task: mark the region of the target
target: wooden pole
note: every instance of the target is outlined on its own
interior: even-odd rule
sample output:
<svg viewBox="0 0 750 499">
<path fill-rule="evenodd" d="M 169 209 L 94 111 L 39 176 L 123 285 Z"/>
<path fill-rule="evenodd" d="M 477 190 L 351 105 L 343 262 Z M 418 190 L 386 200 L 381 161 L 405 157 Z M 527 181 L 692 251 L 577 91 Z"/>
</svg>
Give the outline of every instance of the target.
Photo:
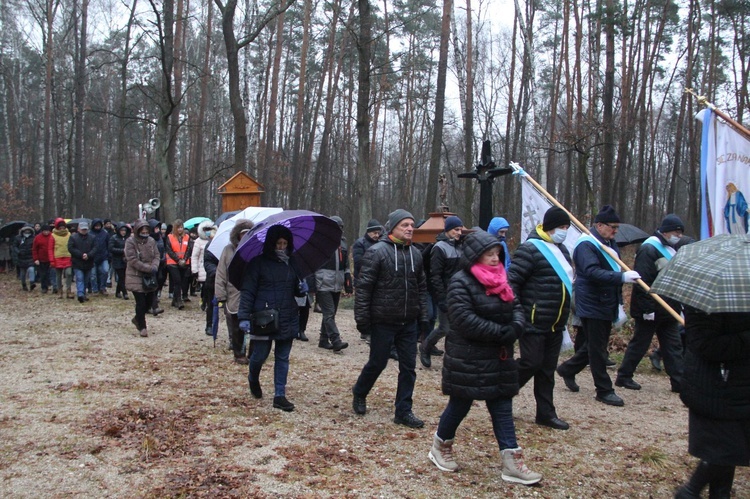
<svg viewBox="0 0 750 499">
<path fill-rule="evenodd" d="M 697 98 L 699 104 L 706 106 L 714 112 L 731 126 L 739 133 L 743 135 L 746 139 L 750 140 L 750 131 L 741 124 L 716 107 L 713 103 L 709 102 L 705 96 L 700 96 L 692 88 L 686 88 L 685 92 Z"/>
<path fill-rule="evenodd" d="M 571 220 L 581 232 L 591 236 L 591 234 L 587 227 L 583 224 L 548 192 L 516 163 L 512 162 L 509 164 L 515 173 L 519 174 L 527 180 L 542 194 L 552 203 L 567 213 Z M 660 305 L 676 319 L 680 324 L 684 325 L 684 319 L 667 303 L 658 295 L 651 292 L 650 288 L 643 280 L 639 279 L 636 282 Z M 592 236 L 602 250 L 606 252 L 610 257 L 616 261 L 625 272 L 632 270 L 620 259 L 616 253 L 606 246 L 602 245 L 600 241 Z"/>
</svg>

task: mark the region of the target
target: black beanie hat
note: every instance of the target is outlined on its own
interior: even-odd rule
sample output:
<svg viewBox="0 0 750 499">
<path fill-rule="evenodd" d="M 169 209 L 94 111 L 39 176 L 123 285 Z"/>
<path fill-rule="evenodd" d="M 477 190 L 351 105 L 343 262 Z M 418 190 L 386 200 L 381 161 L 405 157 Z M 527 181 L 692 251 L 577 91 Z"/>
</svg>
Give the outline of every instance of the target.
<svg viewBox="0 0 750 499">
<path fill-rule="evenodd" d="M 378 231 L 382 231 L 382 227 L 379 221 L 375 219 L 370 219 L 367 224 L 366 231 L 364 232 Z"/>
<path fill-rule="evenodd" d="M 668 214 L 663 220 L 658 230 L 659 232 L 664 233 L 679 230 L 684 231 L 684 225 L 681 219 L 677 215 L 673 214 Z"/>
<path fill-rule="evenodd" d="M 544 215 L 543 220 L 542 228 L 546 233 L 558 227 L 565 225 L 570 225 L 570 218 L 564 210 L 556 206 L 547 210 Z"/>
<path fill-rule="evenodd" d="M 397 225 L 403 220 L 407 218 L 414 220 L 413 215 L 409 212 L 403 209 L 397 209 L 389 214 L 387 225 L 386 227 L 389 235 Z"/>
<path fill-rule="evenodd" d="M 594 223 L 620 223 L 620 219 L 614 209 L 611 205 L 604 205 L 594 219 Z"/>
</svg>

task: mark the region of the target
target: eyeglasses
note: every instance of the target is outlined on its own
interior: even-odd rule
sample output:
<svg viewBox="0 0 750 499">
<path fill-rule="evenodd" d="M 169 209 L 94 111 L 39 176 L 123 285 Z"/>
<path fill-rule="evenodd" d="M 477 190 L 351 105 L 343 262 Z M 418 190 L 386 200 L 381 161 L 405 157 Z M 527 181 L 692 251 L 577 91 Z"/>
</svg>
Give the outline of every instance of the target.
<svg viewBox="0 0 750 499">
<path fill-rule="evenodd" d="M 621 227 L 618 225 L 612 225 L 608 223 L 602 223 L 605 225 L 613 229 L 613 230 L 617 230 Z"/>
</svg>

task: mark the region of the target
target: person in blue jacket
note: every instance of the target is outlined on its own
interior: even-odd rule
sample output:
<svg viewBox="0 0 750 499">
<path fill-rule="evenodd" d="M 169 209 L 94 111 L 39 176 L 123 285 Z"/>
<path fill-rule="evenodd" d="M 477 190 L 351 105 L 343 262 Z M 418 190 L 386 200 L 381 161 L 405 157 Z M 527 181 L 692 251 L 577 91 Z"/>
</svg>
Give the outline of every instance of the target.
<svg viewBox="0 0 750 499">
<path fill-rule="evenodd" d="M 497 237 L 501 243 L 504 251 L 504 266 L 507 271 L 511 264 L 511 258 L 509 249 L 506 242 L 506 239 L 509 228 L 509 224 L 505 218 L 501 217 L 496 217 L 491 220 L 487 230 L 488 233 Z"/>
<path fill-rule="evenodd" d="M 634 282 L 640 278 L 638 272 L 631 270 L 622 272 L 620 267 L 612 257 L 605 253 L 604 246 L 620 257 L 615 237 L 621 220 L 611 205 L 605 205 L 595 217 L 590 236 L 582 236 L 576 244 L 573 256 L 576 272 L 574 287 L 574 295 L 576 315 L 581 319 L 588 341 L 572 357 L 557 368 L 557 372 L 571 391 L 578 392 L 579 388 L 575 381 L 575 376 L 589 364 L 596 389 L 596 400 L 612 406 L 623 406 L 624 402 L 614 391 L 612 381 L 607 371 L 606 364 L 608 356 L 607 348 L 613 322 L 617 321 L 619 308 L 622 303 L 622 284 Z"/>
<path fill-rule="evenodd" d="M 299 326 L 298 306 L 294 296 L 303 296 L 307 291 L 307 287 L 297 274 L 292 253 L 294 247 L 293 236 L 289 229 L 280 225 L 273 225 L 268 229 L 262 254 L 251 260 L 246 267 L 240 297 L 238 316 L 240 330 L 250 334 L 252 352 L 249 359 L 249 370 L 248 379 L 251 393 L 255 398 L 262 399 L 262 391 L 259 378 L 262 367 L 271 352 L 271 342 L 275 342 L 274 355 L 274 392 L 273 407 L 289 412 L 294 410 L 295 406 L 286 397 L 286 387 L 288 375 L 290 354 L 294 339 L 298 336 Z M 279 329 L 267 337 L 254 336 L 251 324 L 252 314 L 268 308 L 277 310 L 279 314 Z"/>
</svg>

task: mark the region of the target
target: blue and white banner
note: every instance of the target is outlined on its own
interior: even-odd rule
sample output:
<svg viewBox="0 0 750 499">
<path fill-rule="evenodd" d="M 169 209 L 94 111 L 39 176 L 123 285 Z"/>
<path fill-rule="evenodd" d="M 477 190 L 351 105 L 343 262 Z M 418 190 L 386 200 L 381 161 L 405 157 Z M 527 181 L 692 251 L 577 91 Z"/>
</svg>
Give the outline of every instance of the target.
<svg viewBox="0 0 750 499">
<path fill-rule="evenodd" d="M 549 200 L 532 185 L 524 175 L 520 175 L 522 186 L 522 207 L 521 230 L 521 243 L 525 242 L 531 232 L 534 231 L 537 225 L 542 223 L 544 215 L 553 205 Z M 571 224 L 564 242 L 569 251 L 570 255 L 572 255 L 577 240 L 582 234 L 578 228 L 573 224 Z"/>
<path fill-rule="evenodd" d="M 747 200 L 750 195 L 750 141 L 728 124 L 719 119 L 711 109 L 705 109 L 697 114 L 697 119 L 702 121 L 701 165 L 701 240 L 719 234 L 747 234 L 750 220 L 750 208 Z"/>
</svg>

